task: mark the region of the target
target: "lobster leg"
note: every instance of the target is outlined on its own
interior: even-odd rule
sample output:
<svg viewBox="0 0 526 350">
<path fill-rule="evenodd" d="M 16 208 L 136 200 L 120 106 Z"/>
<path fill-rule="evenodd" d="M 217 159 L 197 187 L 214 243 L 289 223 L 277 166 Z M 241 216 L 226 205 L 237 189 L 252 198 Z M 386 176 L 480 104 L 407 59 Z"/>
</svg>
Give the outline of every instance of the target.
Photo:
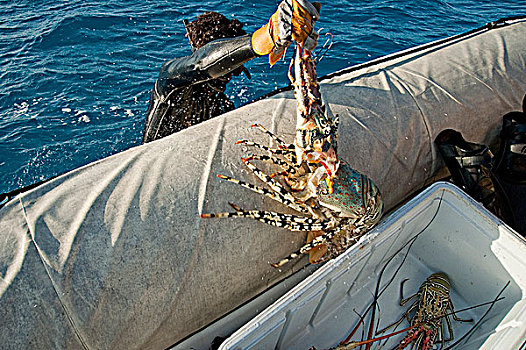
<svg viewBox="0 0 526 350">
<path fill-rule="evenodd" d="M 453 305 L 451 301 L 452 300 L 449 300 L 449 304 L 446 310 L 450 310 L 453 318 L 455 321 L 466 322 L 473 322 L 473 319 L 462 319 L 457 316 L 456 315 L 454 311 Z M 454 339 L 454 337 L 452 325 L 449 316 L 444 316 L 447 325 L 449 336 L 449 338 L 444 340 L 443 342 L 448 342 Z"/>
<path fill-rule="evenodd" d="M 417 350 L 422 349 L 426 346 L 425 341 L 426 332 L 425 331 L 421 331 L 411 347 L 412 350 Z M 421 343 L 424 341 L 424 344 Z"/>
<path fill-rule="evenodd" d="M 237 212 L 231 212 L 208 214 L 203 214 L 202 217 L 211 218 L 243 217 L 250 218 L 263 222 L 270 225 L 285 228 L 294 231 L 299 231 L 320 230 L 327 229 L 334 224 L 332 221 L 324 222 L 308 217 L 304 217 L 267 211 L 251 210 L 244 210 L 231 203 L 230 204 Z"/>
<path fill-rule="evenodd" d="M 262 194 L 279 202 L 293 209 L 303 213 L 308 213 L 308 210 L 303 206 L 294 202 L 292 196 L 286 196 L 279 192 L 274 192 L 264 188 L 233 178 L 229 176 L 223 175 L 218 175 L 218 177 L 227 181 L 232 182 L 241 186 L 249 189 L 257 193 Z"/>
<path fill-rule="evenodd" d="M 295 80 L 293 75 L 292 73 L 295 61 L 294 56 L 289 65 L 289 66 L 287 74 L 288 78 L 292 85 L 296 84 L 295 83 Z"/>
<path fill-rule="evenodd" d="M 285 172 L 288 173 L 295 174 L 296 170 L 294 166 L 293 166 L 287 162 L 279 158 L 267 155 L 250 155 L 245 158 L 247 160 L 257 160 L 270 161 L 284 169 Z M 273 176 L 271 175 L 271 177 L 275 177 Z"/>
<path fill-rule="evenodd" d="M 262 145 L 258 143 L 245 140 L 240 140 L 235 143 L 238 144 L 244 144 L 248 146 L 253 146 L 264 150 L 270 153 L 268 156 L 262 156 L 271 158 L 264 160 L 271 160 L 276 164 L 287 170 L 283 171 L 274 175 L 273 177 L 278 174 L 282 174 L 286 175 L 287 171 L 295 175 L 296 171 L 294 164 L 296 160 L 295 152 L 292 150 L 284 148 L 273 149 L 267 146 Z M 275 157 L 277 155 L 284 156 L 285 160 Z"/>
<path fill-rule="evenodd" d="M 295 145 L 286 143 L 273 133 L 261 125 L 256 123 L 256 124 L 251 125 L 251 127 L 255 127 L 264 132 L 277 142 L 280 146 L 280 148 L 292 150 L 294 150 L 294 146 Z"/>
<path fill-rule="evenodd" d="M 465 322 L 473 322 L 473 320 L 472 318 L 468 319 L 462 319 L 457 316 L 454 310 L 453 304 L 451 300 L 449 300 L 449 307 L 447 307 L 451 310 L 453 319 L 456 321 Z"/>
<path fill-rule="evenodd" d="M 424 334 L 422 333 L 424 332 L 420 332 L 418 336 L 413 342 L 412 347 L 411 345 L 411 350 L 419 350 L 420 344 L 422 340 Z M 405 347 L 409 344 L 405 344 L 407 345 L 400 348 L 401 349 L 405 348 Z"/>
<path fill-rule="evenodd" d="M 446 319 L 445 322 L 447 325 L 449 338 L 445 340 L 445 332 L 444 323 L 442 320 L 440 321 L 439 334 L 441 338 L 441 345 L 440 349 L 441 349 L 445 346 L 445 342 L 449 342 L 449 341 L 453 340 L 453 332 L 451 322 L 448 316 L 443 317 Z"/>
<path fill-rule="evenodd" d="M 420 294 L 416 293 L 406 299 L 403 298 L 403 286 L 408 279 L 404 279 L 401 283 L 400 288 L 400 306 L 404 306 L 405 305 L 411 300 L 417 297 L 419 297 L 419 295 Z"/>
<path fill-rule="evenodd" d="M 248 161 L 250 160 L 246 158 L 242 158 L 242 160 L 249 169 L 261 180 L 272 188 L 275 192 L 280 194 L 284 197 L 290 200 L 292 203 L 288 205 L 291 208 L 301 212 L 306 212 L 305 208 L 300 206 L 295 203 L 295 197 L 288 191 L 278 182 L 274 180 L 271 176 L 266 174 L 253 164 Z"/>
<path fill-rule="evenodd" d="M 394 349 L 399 350 L 404 349 L 409 345 L 412 343 L 411 349 L 415 349 L 415 345 L 422 336 L 422 332 L 423 332 L 422 326 L 418 327 L 419 328 L 409 330 L 407 334 L 401 341 Z"/>
<path fill-rule="evenodd" d="M 404 313 L 397 321 L 380 330 L 376 332 L 376 334 L 380 334 L 383 333 L 389 329 L 393 327 L 395 327 L 399 325 L 404 319 L 406 315 L 406 313 Z"/>
<path fill-rule="evenodd" d="M 270 264 L 275 268 L 280 267 L 284 265 L 294 259 L 295 259 L 303 254 L 307 253 L 311 249 L 323 244 L 331 239 L 340 232 L 345 225 L 342 225 L 338 227 L 327 231 L 324 235 L 318 236 L 310 242 L 301 247 L 301 248 L 287 257 L 281 260 L 277 263 Z"/>
<path fill-rule="evenodd" d="M 294 151 L 290 149 L 286 148 L 276 148 L 278 149 L 267 147 L 269 146 L 262 145 L 258 143 L 246 140 L 243 139 L 236 142 L 236 144 L 244 144 L 248 146 L 251 146 L 259 148 L 269 152 L 273 154 L 280 155 L 288 156 L 289 155 L 294 155 Z"/>
<path fill-rule="evenodd" d="M 409 316 L 412 311 L 417 307 L 418 307 L 418 303 L 416 300 L 409 308 L 407 311 L 406 310 L 399 319 L 393 323 L 382 329 L 377 332 L 377 334 L 383 333 L 384 332 L 393 327 L 400 325 L 404 319 L 405 318 L 407 318 L 408 321 L 410 321 L 410 317 Z"/>
</svg>

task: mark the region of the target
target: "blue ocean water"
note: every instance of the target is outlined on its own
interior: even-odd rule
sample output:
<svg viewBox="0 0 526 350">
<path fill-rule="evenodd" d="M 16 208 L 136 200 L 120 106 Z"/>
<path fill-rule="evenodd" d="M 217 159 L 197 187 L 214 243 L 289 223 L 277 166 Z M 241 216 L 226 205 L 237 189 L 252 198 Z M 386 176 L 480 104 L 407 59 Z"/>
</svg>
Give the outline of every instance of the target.
<svg viewBox="0 0 526 350">
<path fill-rule="evenodd" d="M 91 0 L 24 0 L 12 1 L 0 0 L 0 192 L 8 191 L 43 180 L 140 144 L 149 94 L 162 63 L 174 57 L 187 55 L 192 52 L 184 35 L 183 19 L 193 20 L 201 12 L 213 10 L 238 19 L 245 24 L 248 33 L 265 23 L 276 8 L 279 1 L 246 0 L 241 2 L 186 0 L 99 1 Z M 466 31 L 503 17 L 526 14 L 522 0 L 503 0 L 498 2 L 487 0 L 358 0 L 352 1 L 322 1 L 321 17 L 315 27 L 334 34 L 334 44 L 317 68 L 319 76 L 390 53 Z M 253 80 L 241 76 L 231 81 L 228 94 L 238 106 L 288 83 L 286 76 L 288 62 L 281 62 L 270 68 L 266 59 L 260 58 L 247 63 Z"/>
</svg>

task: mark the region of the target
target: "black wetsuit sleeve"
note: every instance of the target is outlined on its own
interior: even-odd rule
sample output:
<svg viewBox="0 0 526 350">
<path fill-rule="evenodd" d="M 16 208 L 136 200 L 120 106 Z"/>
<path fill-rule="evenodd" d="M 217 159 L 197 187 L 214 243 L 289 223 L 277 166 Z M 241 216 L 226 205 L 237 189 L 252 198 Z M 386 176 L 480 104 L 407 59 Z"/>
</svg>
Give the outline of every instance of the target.
<svg viewBox="0 0 526 350">
<path fill-rule="evenodd" d="M 174 98 L 175 94 L 181 93 L 186 88 L 192 85 L 223 76 L 233 71 L 257 56 L 252 47 L 250 34 L 242 37 L 217 40 L 209 43 L 198 49 L 190 56 L 172 59 L 164 64 L 161 69 L 150 98 L 143 136 L 143 143 L 149 142 L 158 138 L 158 131 L 165 126 L 161 125 L 166 122 L 165 114 L 169 113 L 169 100 Z"/>
<path fill-rule="evenodd" d="M 190 56 L 180 58 L 176 58 L 167 62 L 162 66 L 156 86 L 157 91 L 160 95 L 165 96 L 175 89 L 193 84 L 220 77 L 238 68 L 248 61 L 257 56 L 252 48 L 250 35 L 246 35 L 241 37 L 217 40 L 209 43 L 198 49 Z"/>
</svg>

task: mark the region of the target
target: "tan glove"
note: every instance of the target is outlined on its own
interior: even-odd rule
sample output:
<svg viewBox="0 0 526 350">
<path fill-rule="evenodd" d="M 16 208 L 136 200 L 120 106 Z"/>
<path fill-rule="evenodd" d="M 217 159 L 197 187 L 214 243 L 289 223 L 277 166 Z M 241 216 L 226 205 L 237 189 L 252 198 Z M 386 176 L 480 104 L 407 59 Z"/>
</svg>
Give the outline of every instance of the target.
<svg viewBox="0 0 526 350">
<path fill-rule="evenodd" d="M 278 7 L 278 9 L 272 16 L 267 24 L 255 31 L 252 37 L 252 46 L 257 55 L 269 55 L 269 62 L 272 66 L 281 58 L 286 48 L 294 41 L 303 47 L 309 50 L 313 50 L 316 46 L 318 37 L 318 33 L 313 30 L 315 21 L 318 20 L 321 4 L 317 2 L 311 3 L 307 0 L 283 0 Z"/>
</svg>

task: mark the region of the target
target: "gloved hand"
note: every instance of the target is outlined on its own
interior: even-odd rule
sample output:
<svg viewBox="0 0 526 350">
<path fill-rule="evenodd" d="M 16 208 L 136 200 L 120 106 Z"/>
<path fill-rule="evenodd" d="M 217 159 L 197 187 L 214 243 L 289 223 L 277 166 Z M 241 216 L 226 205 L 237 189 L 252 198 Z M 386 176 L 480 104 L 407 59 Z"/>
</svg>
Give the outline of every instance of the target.
<svg viewBox="0 0 526 350">
<path fill-rule="evenodd" d="M 318 33 L 313 30 L 314 23 L 319 17 L 319 12 L 322 5 L 317 2 L 311 3 L 307 0 L 283 0 L 279 6 L 277 11 L 273 14 L 268 23 L 253 33 L 252 38 L 252 46 L 255 52 L 259 55 L 265 55 L 269 54 L 269 63 L 272 65 L 278 61 L 282 56 L 286 48 L 290 45 L 293 40 L 306 49 L 313 50 L 316 46 L 318 37 Z"/>
</svg>

